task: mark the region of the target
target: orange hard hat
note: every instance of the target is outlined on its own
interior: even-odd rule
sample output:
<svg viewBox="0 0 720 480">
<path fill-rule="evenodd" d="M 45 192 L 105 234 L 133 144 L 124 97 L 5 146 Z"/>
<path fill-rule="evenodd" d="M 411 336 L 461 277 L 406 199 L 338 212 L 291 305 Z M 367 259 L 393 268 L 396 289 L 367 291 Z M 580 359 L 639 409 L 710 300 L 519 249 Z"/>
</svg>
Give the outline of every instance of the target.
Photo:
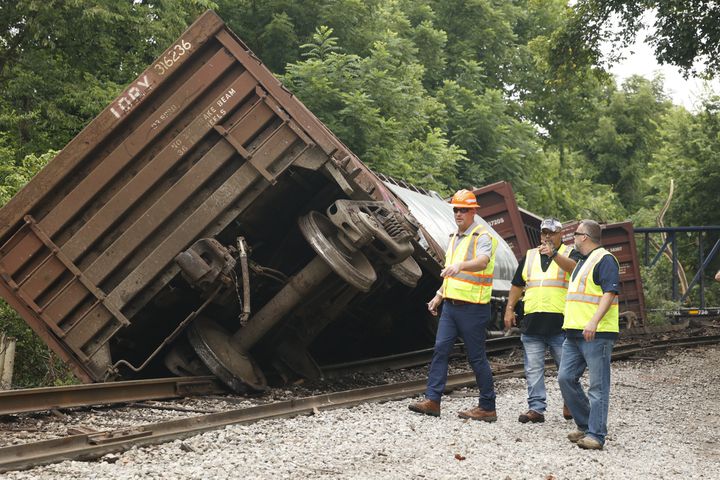
<svg viewBox="0 0 720 480">
<path fill-rule="evenodd" d="M 468 208 L 479 208 L 475 195 L 471 192 L 465 189 L 463 189 L 456 192 L 451 199 L 450 203 L 453 207 Z"/>
</svg>

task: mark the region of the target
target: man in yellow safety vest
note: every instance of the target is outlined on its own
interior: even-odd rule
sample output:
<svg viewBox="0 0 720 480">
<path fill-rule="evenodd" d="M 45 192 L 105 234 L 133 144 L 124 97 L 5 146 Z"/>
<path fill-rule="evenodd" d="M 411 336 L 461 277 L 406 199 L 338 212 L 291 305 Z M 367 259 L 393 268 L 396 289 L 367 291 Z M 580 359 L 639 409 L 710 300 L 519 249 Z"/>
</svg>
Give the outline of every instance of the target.
<svg viewBox="0 0 720 480">
<path fill-rule="evenodd" d="M 429 370 L 425 400 L 409 405 L 409 409 L 415 412 L 435 416 L 440 416 L 440 401 L 447 380 L 448 362 L 455 340 L 459 335 L 463 339 L 469 362 L 474 372 L 480 393 L 478 406 L 458 413 L 461 418 L 492 422 L 497 420 L 495 408 L 495 394 L 491 369 L 485 351 L 486 328 L 491 316 L 490 305 L 497 239 L 493 238 L 484 225 L 475 219 L 478 206 L 475 195 L 467 190 L 459 190 L 451 199 L 457 231 L 451 235 L 445 261 L 445 266 L 441 273 L 443 280 L 442 286 L 428 304 L 428 310 L 436 316 L 438 308 L 442 303 L 442 310 L 437 331 L 433 356 Z"/>
<path fill-rule="evenodd" d="M 544 379 L 545 367 L 545 356 L 547 349 L 559 368 L 565 334 L 562 328 L 565 302 L 570 275 L 581 255 L 575 250 L 562 243 L 562 225 L 555 217 L 543 220 L 540 227 L 542 244 L 538 247 L 529 249 L 519 264 L 513 279 L 504 318 L 505 328 L 509 329 L 516 325 L 515 307 L 524 290 L 524 314 L 521 325 L 521 340 L 523 345 L 525 374 L 527 386 L 529 410 L 518 417 L 520 423 L 537 423 L 545 421 L 546 399 L 546 391 Z M 563 414 L 566 419 L 572 418 L 568 409 L 564 405 Z"/>
<path fill-rule="evenodd" d="M 569 408 L 578 429 L 570 433 L 568 439 L 584 449 L 602 449 L 606 439 L 610 386 L 610 363 L 612 350 L 619 333 L 619 316 L 617 296 L 619 292 L 619 265 L 617 259 L 600 245 L 601 228 L 597 222 L 590 220 L 582 220 L 574 233 L 575 247 L 582 255 L 571 275 L 567 293 L 563 327 L 566 333 L 558 376 L 559 385 L 565 402 Z M 579 380 L 586 369 L 589 373 L 589 388 L 586 394 Z"/>
</svg>

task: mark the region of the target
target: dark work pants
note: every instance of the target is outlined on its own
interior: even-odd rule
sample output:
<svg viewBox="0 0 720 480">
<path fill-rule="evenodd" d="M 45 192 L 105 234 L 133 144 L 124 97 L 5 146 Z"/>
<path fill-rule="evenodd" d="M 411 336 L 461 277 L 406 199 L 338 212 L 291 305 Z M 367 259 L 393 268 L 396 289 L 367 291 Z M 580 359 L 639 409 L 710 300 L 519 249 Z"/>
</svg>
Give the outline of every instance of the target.
<svg viewBox="0 0 720 480">
<path fill-rule="evenodd" d="M 463 339 L 467 353 L 469 363 L 476 377 L 476 381 L 480 392 L 479 406 L 485 410 L 495 410 L 495 396 L 492 374 L 485 351 L 486 327 L 490 319 L 491 309 L 489 304 L 469 304 L 457 305 L 444 301 L 437 331 L 433 357 L 429 370 L 426 394 L 426 398 L 439 402 L 447 382 L 448 362 L 455 340 L 459 336 Z"/>
</svg>

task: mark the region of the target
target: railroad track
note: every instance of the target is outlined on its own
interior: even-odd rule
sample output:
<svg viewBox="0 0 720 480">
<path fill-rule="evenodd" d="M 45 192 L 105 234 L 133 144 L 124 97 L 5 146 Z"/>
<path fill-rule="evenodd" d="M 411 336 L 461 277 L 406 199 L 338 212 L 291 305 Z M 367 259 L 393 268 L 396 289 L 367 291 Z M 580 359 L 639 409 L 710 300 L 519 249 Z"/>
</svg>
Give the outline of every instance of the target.
<svg viewBox="0 0 720 480">
<path fill-rule="evenodd" d="M 425 379 L 346 391 L 297 399 L 230 411 L 115 430 L 76 435 L 21 445 L 0 448 L 0 473 L 12 470 L 24 469 L 65 460 L 89 460 L 110 453 L 121 452 L 133 447 L 157 444 L 185 438 L 233 424 L 251 423 L 259 420 L 310 414 L 316 411 L 350 407 L 363 403 L 403 399 L 422 393 L 425 389 Z M 625 358 L 633 354 L 650 350 L 682 346 L 694 346 L 720 342 L 720 336 L 685 338 L 618 345 L 614 350 L 613 359 Z M 454 389 L 472 385 L 476 382 L 472 372 L 448 376 L 447 389 Z M 495 379 L 523 376 L 523 364 L 516 364 L 495 372 Z"/>
<path fill-rule="evenodd" d="M 76 385 L 0 391 L 0 415 L 4 415 L 99 405 L 103 405 L 216 394 L 227 393 L 227 389 L 213 375 L 199 377 L 176 377 L 156 379 L 123 381 Z M 338 378 L 354 373 L 361 372 L 368 373 L 427 365 L 432 357 L 432 349 L 425 349 L 401 354 L 326 366 L 322 368 L 326 378 Z M 520 346 L 519 336 L 494 338 L 487 341 L 487 352 L 499 352 Z M 464 356 L 463 345 L 455 345 L 453 356 Z"/>
<path fill-rule="evenodd" d="M 0 415 L 98 405 L 133 402 L 155 399 L 170 399 L 191 396 L 225 393 L 227 390 L 221 382 L 213 376 L 194 376 L 144 380 L 124 381 L 54 387 L 8 390 L 0 391 Z"/>
</svg>

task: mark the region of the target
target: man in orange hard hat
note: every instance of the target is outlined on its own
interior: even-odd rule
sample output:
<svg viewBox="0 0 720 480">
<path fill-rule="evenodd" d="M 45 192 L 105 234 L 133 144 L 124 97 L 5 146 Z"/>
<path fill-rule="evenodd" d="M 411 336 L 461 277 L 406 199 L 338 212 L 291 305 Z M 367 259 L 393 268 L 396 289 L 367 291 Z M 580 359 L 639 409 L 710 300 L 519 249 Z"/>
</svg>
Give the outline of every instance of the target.
<svg viewBox="0 0 720 480">
<path fill-rule="evenodd" d="M 491 316 L 490 304 L 497 240 L 490 235 L 486 227 L 475 218 L 478 205 L 475 195 L 467 190 L 459 190 L 451 199 L 457 231 L 451 234 L 444 267 L 441 273 L 443 280 L 442 286 L 428 304 L 428 309 L 433 315 L 437 315 L 437 309 L 442 303 L 442 310 L 437 331 L 433 356 L 429 370 L 425 400 L 410 405 L 409 409 L 418 413 L 439 417 L 441 397 L 447 380 L 448 360 L 456 338 L 462 337 L 467 353 L 468 360 L 475 374 L 480 394 L 478 406 L 458 414 L 462 418 L 492 422 L 497 420 L 495 408 L 495 395 L 492 373 L 485 352 L 486 328 Z"/>
</svg>

